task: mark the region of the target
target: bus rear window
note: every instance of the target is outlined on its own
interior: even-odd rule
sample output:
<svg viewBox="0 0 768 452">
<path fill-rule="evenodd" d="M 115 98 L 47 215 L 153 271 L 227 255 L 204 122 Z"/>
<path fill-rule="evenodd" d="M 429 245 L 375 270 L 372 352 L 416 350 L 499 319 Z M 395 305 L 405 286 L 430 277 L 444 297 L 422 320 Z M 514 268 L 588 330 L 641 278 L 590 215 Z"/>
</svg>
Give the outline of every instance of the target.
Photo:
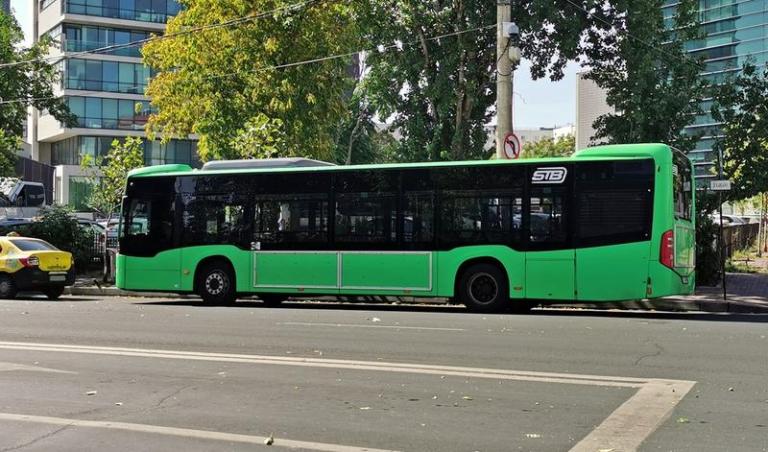
<svg viewBox="0 0 768 452">
<path fill-rule="evenodd" d="M 674 209 L 675 215 L 677 219 L 691 220 L 693 215 L 692 211 L 693 183 L 691 163 L 687 157 L 679 150 L 673 150 L 673 165 L 672 169 L 673 173 Z"/>
</svg>

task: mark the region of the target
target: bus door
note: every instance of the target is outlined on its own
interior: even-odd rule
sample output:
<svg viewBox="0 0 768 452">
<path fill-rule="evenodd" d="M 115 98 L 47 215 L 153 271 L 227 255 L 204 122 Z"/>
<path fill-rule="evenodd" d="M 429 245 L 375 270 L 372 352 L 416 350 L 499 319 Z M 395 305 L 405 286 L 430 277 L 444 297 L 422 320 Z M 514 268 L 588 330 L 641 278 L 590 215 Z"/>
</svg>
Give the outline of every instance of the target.
<svg viewBox="0 0 768 452">
<path fill-rule="evenodd" d="M 124 288 L 138 290 L 152 289 L 157 290 L 176 291 L 180 289 L 180 249 L 174 246 L 174 237 L 173 237 L 175 212 L 173 195 L 137 193 L 127 199 L 123 208 L 123 218 L 120 228 L 120 252 L 128 256 L 125 260 L 124 278 Z M 136 185 L 144 181 L 137 178 Z M 149 183 L 155 181 L 148 178 Z"/>
<path fill-rule="evenodd" d="M 529 175 L 530 186 L 526 203 L 523 228 L 526 233 L 527 239 L 525 290 L 527 298 L 547 300 L 573 300 L 575 293 L 575 253 L 570 244 L 568 223 L 569 217 L 568 205 L 570 184 L 569 167 L 564 166 L 550 167 L 532 166 Z"/>
<path fill-rule="evenodd" d="M 253 286 L 255 290 L 267 289 L 271 291 L 285 290 L 312 293 L 335 293 L 338 287 L 338 253 L 327 248 L 329 227 L 329 205 L 327 192 L 294 194 L 263 195 L 255 202 L 253 240 L 251 244 L 253 255 L 252 264 Z"/>
</svg>

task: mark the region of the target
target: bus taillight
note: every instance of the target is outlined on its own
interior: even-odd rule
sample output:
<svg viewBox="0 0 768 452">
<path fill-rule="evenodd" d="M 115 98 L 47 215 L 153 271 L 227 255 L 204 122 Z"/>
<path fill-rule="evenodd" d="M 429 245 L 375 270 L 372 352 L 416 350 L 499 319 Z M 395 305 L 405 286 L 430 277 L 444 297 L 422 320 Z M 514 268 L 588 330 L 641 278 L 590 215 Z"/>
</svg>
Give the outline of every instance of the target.
<svg viewBox="0 0 768 452">
<path fill-rule="evenodd" d="M 675 263 L 674 262 L 674 230 L 668 230 L 662 234 L 661 242 L 660 255 L 660 260 L 661 264 L 669 268 L 674 268 Z"/>
</svg>

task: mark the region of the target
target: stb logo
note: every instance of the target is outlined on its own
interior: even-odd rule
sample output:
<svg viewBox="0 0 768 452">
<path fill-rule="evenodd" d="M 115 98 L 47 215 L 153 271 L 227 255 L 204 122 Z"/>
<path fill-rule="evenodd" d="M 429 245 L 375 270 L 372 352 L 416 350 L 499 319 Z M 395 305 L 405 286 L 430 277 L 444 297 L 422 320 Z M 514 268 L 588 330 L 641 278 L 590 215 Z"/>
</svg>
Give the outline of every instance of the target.
<svg viewBox="0 0 768 452">
<path fill-rule="evenodd" d="M 558 184 L 565 181 L 567 174 L 567 169 L 564 167 L 554 167 L 550 168 L 537 169 L 533 174 L 531 180 L 533 184 Z"/>
</svg>

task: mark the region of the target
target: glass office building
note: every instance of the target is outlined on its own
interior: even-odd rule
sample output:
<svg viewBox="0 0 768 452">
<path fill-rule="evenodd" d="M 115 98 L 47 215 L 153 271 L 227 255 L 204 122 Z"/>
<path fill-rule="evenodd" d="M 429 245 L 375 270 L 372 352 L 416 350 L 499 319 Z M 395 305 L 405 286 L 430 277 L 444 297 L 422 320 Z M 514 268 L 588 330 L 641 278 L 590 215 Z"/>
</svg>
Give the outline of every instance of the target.
<svg viewBox="0 0 768 452">
<path fill-rule="evenodd" d="M 153 73 L 142 61 L 139 45 L 131 44 L 163 33 L 168 20 L 178 13 L 180 6 L 175 0 L 29 0 L 34 9 L 34 36 L 38 38 L 45 36 L 52 38 L 55 44 L 51 56 L 59 57 L 57 65 L 61 75 L 54 92 L 63 97 L 77 119 L 73 127 L 66 127 L 45 111 L 37 112 L 32 116 L 32 158 L 55 166 L 54 198 L 57 202 L 81 207 L 88 192 L 84 185 L 88 180 L 80 167 L 83 156 L 105 156 L 114 140 L 123 140 L 128 136 L 145 137 L 144 128 L 153 110 L 145 93 Z M 150 141 L 145 138 L 143 145 L 146 165 L 173 163 L 199 164 L 196 155 L 197 146 L 195 140 Z M 108 47 L 116 48 L 103 52 L 72 55 L 75 53 Z"/>
<path fill-rule="evenodd" d="M 729 77 L 737 75 L 746 61 L 751 61 L 758 65 L 764 65 L 768 60 L 768 0 L 699 0 L 699 12 L 705 37 L 686 43 L 686 49 L 692 55 L 704 58 L 705 68 L 701 76 L 713 83 L 722 83 L 727 81 Z M 711 104 L 708 100 L 702 106 L 706 114 L 698 116 L 687 131 L 702 136 L 695 150 L 690 153 L 690 157 L 696 164 L 698 178 L 714 178 L 713 167 L 718 158 L 713 151 L 714 140 L 719 134 L 719 124 L 714 121 L 708 111 Z M 666 0 L 664 6 L 664 14 L 671 27 L 677 1 Z"/>
</svg>

